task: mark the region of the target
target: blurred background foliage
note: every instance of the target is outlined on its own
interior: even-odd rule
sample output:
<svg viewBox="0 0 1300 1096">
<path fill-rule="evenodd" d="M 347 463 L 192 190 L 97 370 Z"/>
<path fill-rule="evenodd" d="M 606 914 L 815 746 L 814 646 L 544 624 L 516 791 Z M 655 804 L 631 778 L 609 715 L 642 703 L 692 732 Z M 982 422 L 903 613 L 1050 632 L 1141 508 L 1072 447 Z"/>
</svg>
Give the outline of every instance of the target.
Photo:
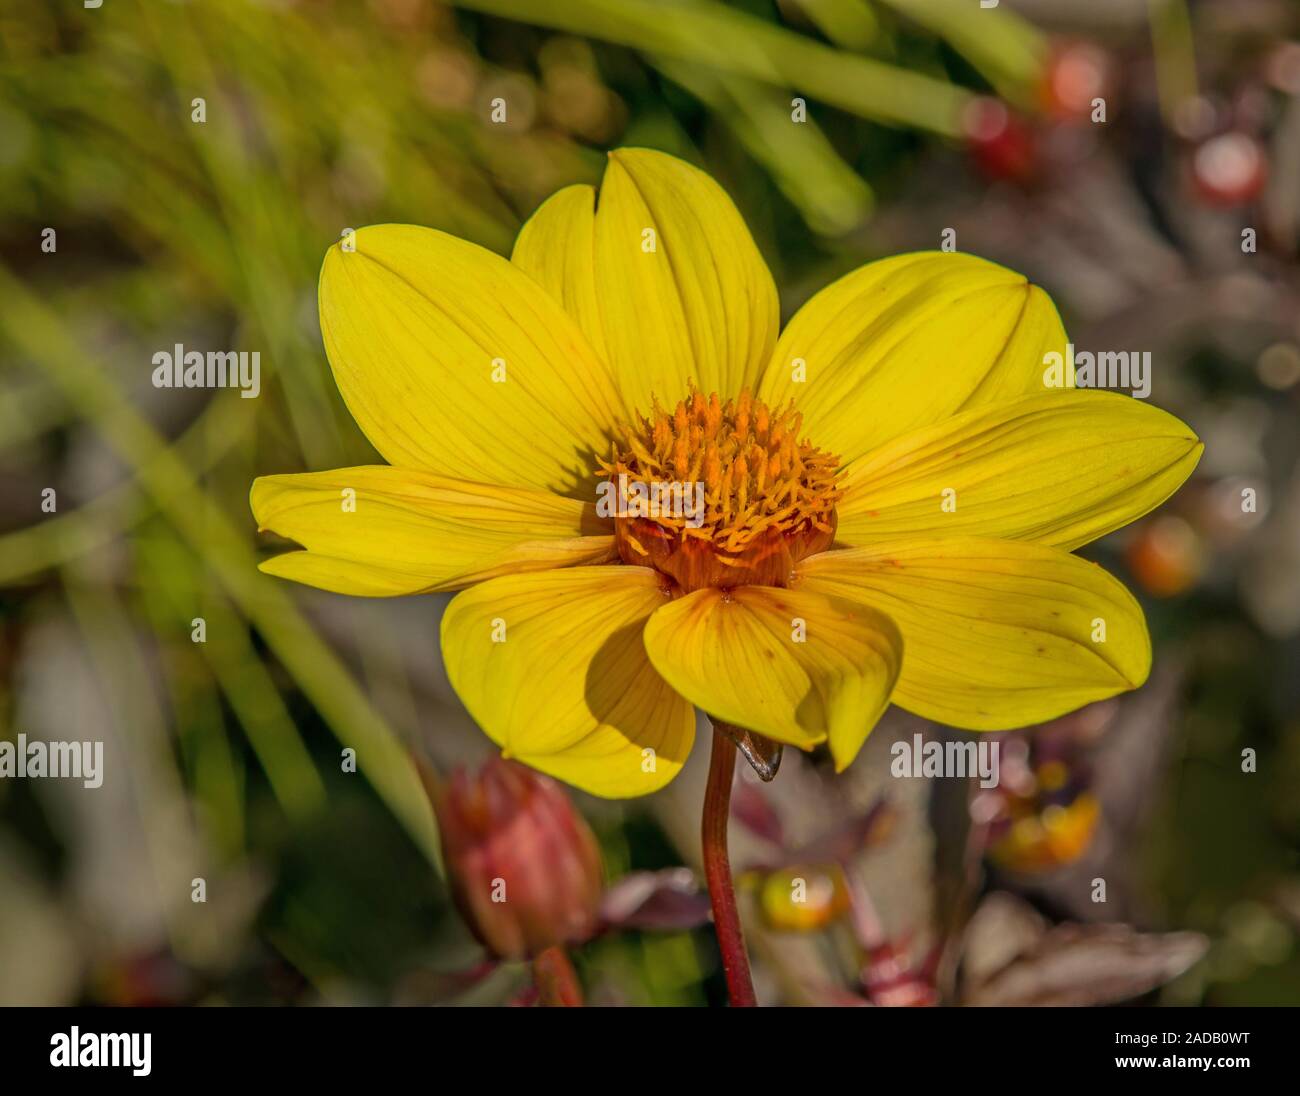
<svg viewBox="0 0 1300 1096">
<path fill-rule="evenodd" d="M 955 982 L 945 964 L 975 961 L 971 910 L 1011 909 L 1045 980 L 1060 926 L 1107 925 L 1088 947 L 1117 946 L 1119 923 L 1185 949 L 1149 978 L 1095 992 L 1065 979 L 1061 999 L 1300 1004 L 1300 672 L 1300 331 L 1296 255 L 1300 217 L 1300 11 L 1287 0 L 1007 0 L 988 10 L 970 0 L 471 0 L 454 6 L 426 0 L 106 0 L 102 7 L 0 1 L 0 734 L 105 740 L 107 780 L 93 793 L 67 781 L 0 781 L 0 1002 L 502 1002 L 520 989 L 521 969 L 485 969 L 440 880 L 435 829 L 409 754 L 442 771 L 488 749 L 445 684 L 435 642 L 442 599 L 348 600 L 264 579 L 246 495 L 253 476 L 374 461 L 333 388 L 316 324 L 315 284 L 323 252 L 346 228 L 384 221 L 428 224 L 506 253 L 521 222 L 558 186 L 599 180 L 608 147 L 650 145 L 702 164 L 734 195 L 777 279 L 785 315 L 834 277 L 882 254 L 936 246 L 951 227 L 958 247 L 1019 268 L 1052 292 L 1077 346 L 1152 351 L 1155 401 L 1193 424 L 1208 446 L 1198 474 L 1169 508 L 1089 550 L 1144 596 L 1158 668 L 1139 694 L 1059 722 L 1022 751 L 1018 790 L 989 805 L 928 781 L 888 781 L 888 743 L 898 736 L 944 733 L 894 714 L 847 777 L 829 783 L 824 759 L 793 759 L 737 833 L 763 993 L 773 1000 L 883 999 L 877 958 L 895 951 L 948 998 L 973 1000 L 997 980 Z M 594 1002 L 700 1004 L 723 999 L 709 930 L 671 919 L 603 934 L 576 957 Z M 599 834 L 611 881 L 694 861 L 701 774 L 696 765 L 663 795 L 622 805 L 576 798 Z M 835 901 L 820 924 L 795 926 L 764 903 L 766 873 L 815 847 L 871 892 L 884 937 L 845 948 Z M 152 354 L 175 345 L 261 350 L 262 396 L 152 388 Z M 844 825 L 887 803 L 891 829 Z M 1087 898 L 1099 872 L 1112 888 L 1104 906 Z M 1258 490 L 1258 513 L 1240 513 L 1241 488 Z M 342 747 L 356 748 L 360 774 L 341 771 Z M 489 122 L 494 98 L 508 102 L 506 123 Z M 207 903 L 190 901 L 196 877 L 207 880 Z M 841 831 L 832 853 L 815 836 Z"/>
</svg>

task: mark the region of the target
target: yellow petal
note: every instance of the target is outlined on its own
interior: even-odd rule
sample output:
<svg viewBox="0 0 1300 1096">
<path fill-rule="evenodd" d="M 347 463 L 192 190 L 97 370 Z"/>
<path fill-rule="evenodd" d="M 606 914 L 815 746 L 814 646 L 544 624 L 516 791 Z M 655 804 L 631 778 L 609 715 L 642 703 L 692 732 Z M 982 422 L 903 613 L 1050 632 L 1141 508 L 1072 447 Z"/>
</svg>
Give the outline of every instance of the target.
<svg viewBox="0 0 1300 1096">
<path fill-rule="evenodd" d="M 381 224 L 356 231 L 354 253 L 336 245 L 327 252 L 320 279 L 320 319 L 325 346 L 340 392 L 361 429 L 389 463 L 455 478 L 589 495 L 594 453 L 605 455 L 607 432 L 621 413 L 612 374 L 557 302 L 532 279 L 505 260 L 477 246 L 429 228 Z"/>
<path fill-rule="evenodd" d="M 827 552 L 801 562 L 796 589 L 861 599 L 890 616 L 902 632 L 906 653 L 892 701 L 920 716 L 970 730 L 1002 730 L 1038 723 L 1141 685 L 1147 677 L 1152 653 L 1142 611 L 1128 591 L 1100 567 L 1056 549 L 1020 542 L 961 536 L 945 541 L 916 541 Z"/>
<path fill-rule="evenodd" d="M 594 223 L 595 278 L 606 350 L 630 406 L 647 412 L 652 394 L 670 405 L 683 396 L 691 379 L 706 392 L 734 395 L 746 384 L 754 385 L 775 343 L 779 320 L 775 284 L 740 215 L 729 197 L 707 174 L 672 156 L 644 149 L 624 149 L 610 153 Z M 566 300 L 582 291 L 565 291 Z"/>
<path fill-rule="evenodd" d="M 594 266 L 595 189 L 588 185 L 573 185 L 558 191 L 540 206 L 519 232 L 510 260 L 549 291 L 579 325 L 598 354 L 608 357 L 602 326 Z"/>
<path fill-rule="evenodd" d="M 915 430 L 871 452 L 852 466 L 839 513 L 837 544 L 850 545 L 965 534 L 1028 540 L 1070 550 L 1125 525 L 1158 506 L 1192 473 L 1203 447 L 1190 428 L 1172 416 L 1126 395 L 1079 391 L 1062 400 L 1053 393 L 964 412 L 940 424 Z"/>
<path fill-rule="evenodd" d="M 814 592 L 743 585 L 726 592 L 704 588 L 658 609 L 645 629 L 645 646 L 655 667 L 671 685 L 710 715 L 785 743 L 807 749 L 827 740 L 838 770 L 847 767 L 886 707 L 904 654 L 897 629 L 887 617 L 853 597 L 827 596 Z"/>
<path fill-rule="evenodd" d="M 937 422 L 967 408 L 997 403 L 1043 392 L 1044 355 L 1050 351 L 1064 353 L 1067 339 L 1048 295 L 1012 271 L 966 254 L 929 252 L 902 255 L 866 265 L 819 292 L 801 308 L 786 327 L 760 385 L 760 395 L 771 404 L 794 399 L 804 415 L 804 429 L 814 445 L 838 454 L 846 462 L 908 431 Z"/>
<path fill-rule="evenodd" d="M 694 737 L 694 712 L 651 667 L 641 639 L 646 619 L 667 600 L 659 576 L 648 568 L 611 565 L 502 577 L 471 588 L 452 600 L 442 620 L 442 647 L 448 678 L 468 710 L 487 734 L 510 756 L 596 795 L 620 798 L 647 794 L 670 782 L 684 763 Z"/>
<path fill-rule="evenodd" d="M 538 490 L 478 484 L 384 466 L 365 466 L 315 473 L 259 477 L 253 484 L 249 501 L 259 528 L 295 541 L 307 549 L 272 557 L 260 566 L 264 572 L 340 593 L 368 596 L 393 596 L 455 589 L 502 574 L 603 562 L 614 557 L 613 539 L 591 505 Z"/>
</svg>

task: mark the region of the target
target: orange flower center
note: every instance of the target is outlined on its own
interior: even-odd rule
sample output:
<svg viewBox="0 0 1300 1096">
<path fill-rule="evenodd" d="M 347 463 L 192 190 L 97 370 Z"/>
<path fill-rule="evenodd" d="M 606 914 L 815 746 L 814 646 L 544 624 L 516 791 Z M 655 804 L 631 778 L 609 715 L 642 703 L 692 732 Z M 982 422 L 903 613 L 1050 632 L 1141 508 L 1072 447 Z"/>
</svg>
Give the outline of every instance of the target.
<svg viewBox="0 0 1300 1096">
<path fill-rule="evenodd" d="M 609 460 L 600 462 L 602 514 L 614 517 L 618 550 L 625 563 L 655 568 L 687 592 L 707 587 L 727 588 L 746 584 L 787 586 L 796 561 L 829 547 L 835 537 L 838 458 L 799 438 L 803 418 L 791 404 L 775 412 L 747 391 L 723 404 L 715 392 L 707 397 L 693 387 L 670 413 L 655 401 L 652 415 L 622 426 Z"/>
</svg>

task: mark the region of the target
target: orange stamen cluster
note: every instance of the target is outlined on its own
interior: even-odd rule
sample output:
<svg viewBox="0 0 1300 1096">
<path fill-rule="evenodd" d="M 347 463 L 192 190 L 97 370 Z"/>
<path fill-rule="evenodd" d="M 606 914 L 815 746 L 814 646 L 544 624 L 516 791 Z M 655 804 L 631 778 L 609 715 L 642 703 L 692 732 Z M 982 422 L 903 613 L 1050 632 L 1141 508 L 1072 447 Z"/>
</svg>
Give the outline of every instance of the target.
<svg viewBox="0 0 1300 1096">
<path fill-rule="evenodd" d="M 608 461 L 601 461 L 600 473 L 614 483 L 702 486 L 703 513 L 659 512 L 616 522 L 620 551 L 625 561 L 659 568 L 688 589 L 758 582 L 784 585 L 792 561 L 829 546 L 834 534 L 839 459 L 801 439 L 802 416 L 791 404 L 775 412 L 745 389 L 737 399 L 722 402 L 716 393 L 707 396 L 693 389 L 670 413 L 655 400 L 651 414 L 624 427 Z"/>
</svg>

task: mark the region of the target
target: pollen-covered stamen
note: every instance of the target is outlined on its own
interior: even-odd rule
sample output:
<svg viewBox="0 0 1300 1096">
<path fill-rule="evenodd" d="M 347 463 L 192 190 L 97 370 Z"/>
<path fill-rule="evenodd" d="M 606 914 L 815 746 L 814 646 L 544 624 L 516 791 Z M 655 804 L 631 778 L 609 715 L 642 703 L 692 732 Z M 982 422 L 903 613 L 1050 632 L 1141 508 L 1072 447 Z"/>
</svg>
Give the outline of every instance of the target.
<svg viewBox="0 0 1300 1096">
<path fill-rule="evenodd" d="M 626 425 L 600 470 L 617 492 L 616 530 L 621 555 L 627 562 L 656 567 L 687 589 L 757 583 L 785 585 L 794 560 L 829 546 L 834 537 L 839 458 L 817 449 L 800 436 L 802 417 L 792 404 L 774 412 L 747 391 L 727 403 L 694 389 L 670 412 L 655 401 L 651 416 Z"/>
</svg>

